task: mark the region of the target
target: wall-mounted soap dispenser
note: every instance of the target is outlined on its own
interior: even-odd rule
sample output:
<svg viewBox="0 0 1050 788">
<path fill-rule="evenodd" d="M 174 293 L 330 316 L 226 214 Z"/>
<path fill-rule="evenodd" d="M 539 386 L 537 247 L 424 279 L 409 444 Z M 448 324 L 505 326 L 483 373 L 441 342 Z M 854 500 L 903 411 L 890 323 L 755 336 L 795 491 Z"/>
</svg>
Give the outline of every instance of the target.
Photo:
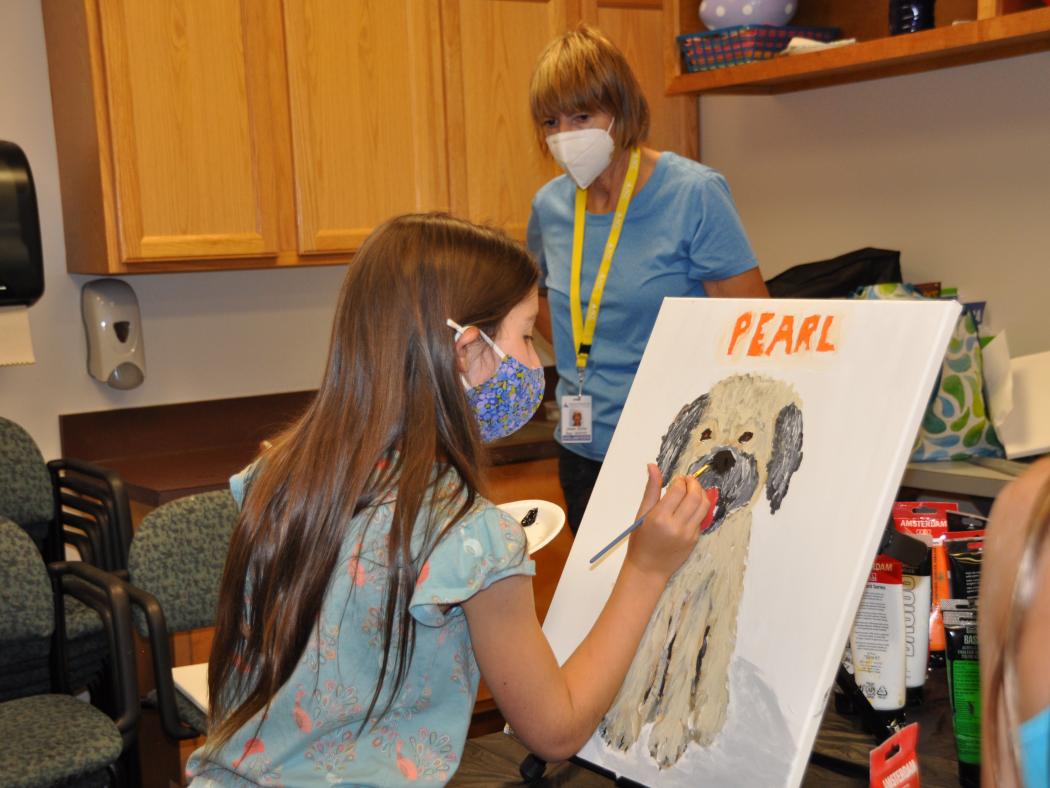
<svg viewBox="0 0 1050 788">
<path fill-rule="evenodd" d="M 144 346 L 139 307 L 133 289 L 126 283 L 117 279 L 96 279 L 85 284 L 82 289 L 81 305 L 88 346 L 88 370 L 91 376 L 117 389 L 131 389 L 141 384 L 145 376 Z"/>
</svg>

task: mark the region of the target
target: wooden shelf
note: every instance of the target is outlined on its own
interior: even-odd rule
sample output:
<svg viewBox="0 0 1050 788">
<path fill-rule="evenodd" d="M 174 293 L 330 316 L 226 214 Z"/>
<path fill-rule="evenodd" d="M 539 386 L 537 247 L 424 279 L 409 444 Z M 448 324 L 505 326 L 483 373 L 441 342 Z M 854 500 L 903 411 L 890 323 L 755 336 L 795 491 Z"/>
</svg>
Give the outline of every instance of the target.
<svg viewBox="0 0 1050 788">
<path fill-rule="evenodd" d="M 673 76 L 667 91 L 669 95 L 708 93 L 772 93 L 801 90 L 830 85 L 917 72 L 1013 56 L 1050 49 L 1050 8 L 1041 8 L 931 29 L 917 33 L 863 41 L 838 48 L 800 55 L 787 56 L 708 71 Z"/>
</svg>

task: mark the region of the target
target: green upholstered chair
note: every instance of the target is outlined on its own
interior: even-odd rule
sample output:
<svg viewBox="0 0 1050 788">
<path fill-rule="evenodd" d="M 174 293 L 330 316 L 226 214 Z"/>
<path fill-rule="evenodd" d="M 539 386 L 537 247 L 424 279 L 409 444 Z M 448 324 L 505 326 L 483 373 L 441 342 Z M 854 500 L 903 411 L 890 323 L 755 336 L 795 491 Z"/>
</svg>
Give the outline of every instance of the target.
<svg viewBox="0 0 1050 788">
<path fill-rule="evenodd" d="M 128 560 L 130 587 L 136 628 L 150 641 L 156 689 L 147 696 L 145 704 L 157 708 L 163 730 L 174 739 L 194 738 L 207 732 L 206 716 L 175 687 L 171 676 L 172 664 L 170 636 L 176 633 L 214 625 L 217 607 L 219 587 L 232 533 L 239 511 L 231 494 L 224 490 L 192 495 L 163 504 L 145 517 L 133 537 Z"/>
<path fill-rule="evenodd" d="M 73 544 L 84 561 L 116 573 L 126 568 L 126 557 L 132 530 L 129 504 L 124 484 L 117 473 L 90 463 L 72 459 L 60 459 L 47 463 L 30 435 L 16 423 L 0 416 L 0 515 L 22 526 L 30 535 L 49 562 L 65 559 L 65 543 Z"/>
<path fill-rule="evenodd" d="M 22 527 L 49 562 L 63 560 L 66 542 L 73 544 L 87 562 L 118 573 L 125 568 L 131 529 L 129 507 L 124 485 L 117 474 L 90 464 L 72 460 L 57 460 L 47 464 L 32 437 L 17 424 L 0 416 L 0 516 Z M 67 671 L 63 676 L 75 690 L 98 682 L 108 647 L 102 622 L 95 611 L 74 598 L 65 599 Z M 0 702 L 47 691 L 51 681 L 47 641 L 27 642 L 22 649 L 0 649 Z"/>
<path fill-rule="evenodd" d="M 46 565 L 25 529 L 9 520 L 0 519 L 0 628 L 0 654 L 43 653 L 50 665 L 50 687 L 42 693 L 25 694 L 17 699 L 0 702 L 0 786 L 28 786 L 133 784 L 134 745 L 139 714 L 129 600 L 122 581 L 97 568 L 78 562 L 62 562 Z M 109 653 L 103 680 L 96 685 L 88 702 L 58 691 L 73 684 L 66 668 L 66 618 L 58 615 L 67 596 L 96 611 L 96 618 L 104 624 Z"/>
<path fill-rule="evenodd" d="M 18 425 L 0 416 L 0 515 L 22 526 L 42 551 L 49 534 L 54 514 L 54 503 L 51 484 L 46 464 L 35 441 Z"/>
</svg>

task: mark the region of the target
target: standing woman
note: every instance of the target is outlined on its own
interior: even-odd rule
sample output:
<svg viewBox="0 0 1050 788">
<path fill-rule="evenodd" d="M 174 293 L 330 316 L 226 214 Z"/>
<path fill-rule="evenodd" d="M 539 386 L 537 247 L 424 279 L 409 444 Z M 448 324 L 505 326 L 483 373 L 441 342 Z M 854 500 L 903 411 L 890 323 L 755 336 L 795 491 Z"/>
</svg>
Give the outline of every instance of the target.
<svg viewBox="0 0 1050 788">
<path fill-rule="evenodd" d="M 767 291 L 724 178 L 711 168 L 669 152 L 659 152 L 643 145 L 649 129 L 649 107 L 622 52 L 598 31 L 582 26 L 552 41 L 540 56 L 530 87 L 530 106 L 541 145 L 567 173 L 547 183 L 534 196 L 528 230 L 528 246 L 539 261 L 550 313 L 559 379 L 556 393 L 561 407 L 559 474 L 574 534 L 578 527 L 664 296 L 766 297 Z"/>
</svg>

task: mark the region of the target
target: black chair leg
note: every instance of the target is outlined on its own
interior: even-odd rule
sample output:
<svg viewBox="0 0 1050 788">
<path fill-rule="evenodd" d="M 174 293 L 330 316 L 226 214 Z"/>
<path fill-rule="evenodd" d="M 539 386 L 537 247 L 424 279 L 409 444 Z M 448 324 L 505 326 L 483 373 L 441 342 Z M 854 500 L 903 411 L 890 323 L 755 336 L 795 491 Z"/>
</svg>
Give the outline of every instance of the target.
<svg viewBox="0 0 1050 788">
<path fill-rule="evenodd" d="M 136 740 L 134 744 L 127 748 L 118 761 L 113 766 L 115 773 L 114 785 L 118 788 L 138 788 L 141 784 L 141 774 L 140 743 Z"/>
</svg>

